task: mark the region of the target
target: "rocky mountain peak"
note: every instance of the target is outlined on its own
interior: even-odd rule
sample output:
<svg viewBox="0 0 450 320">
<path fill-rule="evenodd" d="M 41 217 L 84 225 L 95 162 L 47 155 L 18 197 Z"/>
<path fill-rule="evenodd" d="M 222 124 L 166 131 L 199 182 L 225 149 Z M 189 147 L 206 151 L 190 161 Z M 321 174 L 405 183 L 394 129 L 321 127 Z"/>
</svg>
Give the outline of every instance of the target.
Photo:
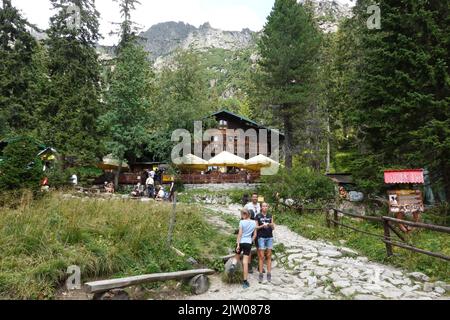
<svg viewBox="0 0 450 320">
<path fill-rule="evenodd" d="M 240 31 L 225 31 L 213 28 L 208 21 L 197 28 L 189 24 L 181 22 L 172 22 L 159 23 L 153 26 L 146 31 L 140 34 L 142 38 L 146 50 L 150 52 L 153 59 L 168 55 L 178 49 L 186 49 L 191 48 L 199 50 L 205 50 L 213 48 L 218 48 L 230 50 L 237 50 L 246 48 L 254 44 L 253 35 L 255 33 L 248 29 Z"/>
</svg>

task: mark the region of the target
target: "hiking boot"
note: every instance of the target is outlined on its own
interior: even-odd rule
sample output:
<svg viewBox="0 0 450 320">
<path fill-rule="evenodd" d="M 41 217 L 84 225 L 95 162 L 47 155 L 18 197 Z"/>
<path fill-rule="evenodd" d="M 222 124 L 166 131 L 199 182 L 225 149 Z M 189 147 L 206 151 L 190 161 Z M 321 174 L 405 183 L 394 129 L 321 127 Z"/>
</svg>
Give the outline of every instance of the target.
<svg viewBox="0 0 450 320">
<path fill-rule="evenodd" d="M 259 280 L 258 278 L 260 284 L 261 282 L 262 284 L 264 276 L 263 273 L 260 273 L 259 276 Z"/>
<path fill-rule="evenodd" d="M 270 282 L 272 281 L 272 277 L 271 273 L 268 273 L 267 276 L 267 281 Z"/>
<path fill-rule="evenodd" d="M 248 289 L 250 286 L 249 282 L 246 280 L 243 282 L 243 289 Z"/>
</svg>

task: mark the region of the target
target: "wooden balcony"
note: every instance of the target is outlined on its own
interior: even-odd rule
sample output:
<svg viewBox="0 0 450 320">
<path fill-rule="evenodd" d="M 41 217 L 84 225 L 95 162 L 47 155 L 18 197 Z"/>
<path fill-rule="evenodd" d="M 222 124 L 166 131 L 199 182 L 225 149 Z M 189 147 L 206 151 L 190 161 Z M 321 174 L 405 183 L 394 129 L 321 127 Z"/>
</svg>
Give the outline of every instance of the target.
<svg viewBox="0 0 450 320">
<path fill-rule="evenodd" d="M 187 174 L 180 174 L 180 180 L 185 184 L 214 184 L 237 183 L 256 183 L 260 178 L 260 172 L 252 172 L 249 177 L 249 181 L 247 181 L 247 174 L 244 172 L 236 174 L 228 174 L 216 172 L 212 172 L 214 173 L 206 174 L 195 173 Z"/>
</svg>

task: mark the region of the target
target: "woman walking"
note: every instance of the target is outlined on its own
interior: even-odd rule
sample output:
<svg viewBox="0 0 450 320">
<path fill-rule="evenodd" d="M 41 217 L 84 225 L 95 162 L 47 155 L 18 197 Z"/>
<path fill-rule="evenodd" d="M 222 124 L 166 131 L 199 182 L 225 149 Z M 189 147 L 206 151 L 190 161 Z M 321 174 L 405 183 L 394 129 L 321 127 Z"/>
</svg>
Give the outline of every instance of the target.
<svg viewBox="0 0 450 320">
<path fill-rule="evenodd" d="M 231 272 L 235 271 L 236 264 L 240 259 L 240 255 L 243 254 L 243 288 L 245 289 L 249 288 L 250 285 L 248 281 L 249 261 L 250 253 L 251 255 L 252 244 L 256 237 L 256 222 L 250 219 L 250 212 L 246 209 L 242 209 L 241 214 L 242 220 L 240 221 L 239 228 L 239 232 L 237 238 L 236 255 L 233 261 L 231 268 Z"/>
<path fill-rule="evenodd" d="M 272 277 L 271 271 L 272 267 L 272 261 L 273 239 L 273 231 L 275 228 L 273 217 L 268 213 L 269 206 L 267 203 L 263 203 L 261 207 L 261 213 L 256 216 L 258 244 L 259 268 L 259 281 L 261 284 L 263 280 L 264 260 L 266 257 L 267 269 L 267 281 L 271 283 Z"/>
</svg>

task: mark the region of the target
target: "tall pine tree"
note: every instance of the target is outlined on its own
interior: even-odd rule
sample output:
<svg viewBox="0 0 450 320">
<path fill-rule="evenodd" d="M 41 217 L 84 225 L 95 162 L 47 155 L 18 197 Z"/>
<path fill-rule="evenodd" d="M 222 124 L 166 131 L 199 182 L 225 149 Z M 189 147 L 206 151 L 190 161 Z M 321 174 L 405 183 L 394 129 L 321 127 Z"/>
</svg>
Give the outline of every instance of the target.
<svg viewBox="0 0 450 320">
<path fill-rule="evenodd" d="M 313 20 L 312 14 L 310 9 L 294 0 L 276 0 L 272 11 L 264 28 L 261 39 L 258 44 L 261 58 L 259 62 L 260 71 L 257 77 L 258 86 L 261 94 L 266 104 L 271 106 L 274 114 L 282 123 L 285 136 L 284 149 L 286 165 L 288 169 L 292 167 L 293 154 L 299 151 L 296 145 L 296 132 L 299 122 L 306 113 L 311 104 L 314 78 L 316 73 L 318 54 L 320 43 L 320 35 L 318 29 Z"/>
<path fill-rule="evenodd" d="M 100 78 L 100 67 L 95 47 L 99 37 L 99 14 L 95 7 L 95 0 L 51 0 L 53 7 L 57 12 L 50 20 L 50 26 L 47 43 L 49 54 L 49 75 L 51 84 L 49 90 L 49 100 L 47 106 L 42 109 L 42 139 L 59 150 L 63 157 L 73 157 L 77 159 L 79 164 L 93 163 L 101 155 L 99 131 L 97 125 L 98 116 L 102 113 Z M 76 13 L 79 12 L 79 16 L 75 18 Z"/>
<path fill-rule="evenodd" d="M 130 11 L 122 11 L 123 27 L 118 54 L 108 85 L 108 90 L 105 95 L 106 97 L 107 111 L 100 119 L 100 123 L 105 133 L 105 139 L 106 149 L 116 157 L 121 164 L 115 174 L 115 185 L 118 186 L 122 164 L 126 161 L 132 162 L 143 155 L 146 146 L 149 141 L 149 110 L 151 106 L 151 95 L 153 91 L 153 72 L 146 52 L 133 35 L 129 28 Z M 123 0 L 120 7 L 133 8 L 136 1 Z M 132 6 L 128 7 L 130 2 Z"/>
<path fill-rule="evenodd" d="M 41 98 L 36 86 L 36 81 L 39 76 L 39 71 L 36 67 L 34 57 L 38 44 L 29 31 L 33 26 L 29 24 L 27 20 L 21 16 L 20 11 L 11 5 L 11 0 L 2 0 L 2 5 L 0 8 L 0 116 L 0 134 L 19 134 L 28 132 L 36 126 L 36 122 L 33 116 L 37 105 Z"/>
<path fill-rule="evenodd" d="M 426 167 L 432 171 L 434 180 L 444 186 L 447 200 L 450 200 L 450 78 L 449 74 L 450 60 L 450 27 L 449 2 L 436 0 L 381 0 L 380 5 L 382 17 L 381 31 L 362 28 L 359 41 L 364 44 L 363 58 L 358 67 L 358 86 L 354 122 L 358 130 L 363 152 L 358 161 L 369 171 L 367 167 L 378 168 L 370 171 L 380 172 L 382 168 L 401 167 Z M 356 8 L 357 20 L 367 19 L 365 1 L 359 1 Z"/>
</svg>

